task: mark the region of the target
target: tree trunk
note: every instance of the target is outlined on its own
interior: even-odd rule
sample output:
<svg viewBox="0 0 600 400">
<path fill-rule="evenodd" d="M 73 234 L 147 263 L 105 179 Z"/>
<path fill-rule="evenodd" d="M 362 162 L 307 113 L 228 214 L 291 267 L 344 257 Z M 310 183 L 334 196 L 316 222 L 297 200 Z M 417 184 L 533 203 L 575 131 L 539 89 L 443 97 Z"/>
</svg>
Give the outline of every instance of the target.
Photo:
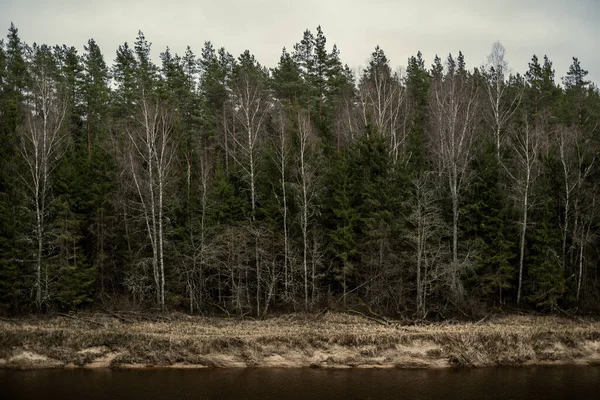
<svg viewBox="0 0 600 400">
<path fill-rule="evenodd" d="M 524 264 L 525 242 L 527 226 L 528 210 L 528 194 L 529 184 L 527 183 L 524 196 L 523 203 L 523 212 L 520 243 L 519 270 L 518 287 L 517 300 L 517 304 L 519 304 L 521 300 L 522 289 L 523 275 Z M 529 171 L 527 179 L 529 183 L 529 181 Z"/>
<path fill-rule="evenodd" d="M 160 306 L 163 311 L 165 308 L 165 284 L 164 261 L 163 238 L 163 182 L 162 169 L 160 174 L 159 172 L 159 208 L 158 223 L 159 227 L 158 250 L 160 270 Z"/>
<path fill-rule="evenodd" d="M 37 222 L 36 233 L 38 245 L 37 247 L 36 262 L 36 304 L 39 310 L 41 309 L 42 303 L 42 279 L 41 275 L 42 265 L 43 239 L 43 222 L 42 220 L 43 218 L 39 209 L 39 205 L 36 203 L 36 218 Z"/>
</svg>

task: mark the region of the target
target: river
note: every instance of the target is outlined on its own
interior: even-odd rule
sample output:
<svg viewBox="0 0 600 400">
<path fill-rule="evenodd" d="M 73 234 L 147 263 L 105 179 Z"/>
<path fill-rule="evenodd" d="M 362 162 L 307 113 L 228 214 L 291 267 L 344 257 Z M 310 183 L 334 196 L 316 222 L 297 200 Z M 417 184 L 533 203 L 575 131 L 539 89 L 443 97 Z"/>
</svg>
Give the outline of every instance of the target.
<svg viewBox="0 0 600 400">
<path fill-rule="evenodd" d="M 20 399 L 84 399 L 88 400 L 111 399 L 143 400 L 158 399 L 288 399 L 292 400 L 321 399 L 461 399 L 594 399 L 600 392 L 600 366 L 572 367 L 553 367 L 488 368 L 476 369 L 412 370 L 389 369 L 385 370 L 367 369 L 208 369 L 204 370 L 168 369 L 126 370 L 38 370 L 28 371 L 0 370 L 0 398 L 5 400 Z"/>
</svg>

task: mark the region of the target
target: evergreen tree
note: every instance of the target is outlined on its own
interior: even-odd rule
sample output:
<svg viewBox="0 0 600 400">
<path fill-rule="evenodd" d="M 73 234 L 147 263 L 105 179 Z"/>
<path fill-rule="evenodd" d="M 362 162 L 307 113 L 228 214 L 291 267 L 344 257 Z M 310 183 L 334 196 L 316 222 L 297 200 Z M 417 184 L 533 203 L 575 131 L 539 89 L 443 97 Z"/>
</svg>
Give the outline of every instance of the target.
<svg viewBox="0 0 600 400">
<path fill-rule="evenodd" d="M 581 89 L 585 89 L 591 82 L 584 79 L 588 75 L 588 71 L 583 69 L 578 58 L 573 57 L 573 62 L 570 66 L 566 77 L 563 78 L 563 82 L 566 90 L 575 89 L 573 88 Z"/>
<path fill-rule="evenodd" d="M 315 84 L 316 77 L 315 68 L 315 56 L 314 52 L 315 48 L 315 40 L 314 36 L 309 30 L 305 30 L 302 40 L 298 43 L 294 45 L 294 50 L 292 54 L 293 59 L 298 64 L 304 84 L 304 88 L 300 100 L 300 105 L 307 110 L 313 115 L 315 111 L 314 106 L 317 101 L 317 90 Z"/>
<path fill-rule="evenodd" d="M 482 151 L 477 156 L 473 163 L 474 182 L 468 187 L 463 228 L 471 242 L 471 247 L 476 251 L 473 282 L 481 295 L 497 304 L 504 304 L 510 295 L 515 283 L 516 243 L 513 239 L 516 235 L 509 222 L 512 217 L 509 206 L 509 201 L 504 191 L 503 172 L 495 154 L 493 142 L 488 142 Z"/>
<path fill-rule="evenodd" d="M 322 124 L 325 112 L 324 107 L 325 97 L 327 93 L 329 62 L 329 55 L 326 48 L 326 39 L 319 25 L 317 28 L 317 35 L 314 44 L 314 75 L 313 84 L 315 87 L 317 104 L 314 106 L 318 117 L 316 120 L 319 125 Z"/>
<path fill-rule="evenodd" d="M 342 288 L 342 298 L 345 305 L 347 301 L 347 295 L 353 285 L 358 253 L 358 233 L 361 217 L 356 203 L 356 177 L 348 154 L 344 152 L 333 166 L 332 174 L 330 178 L 331 204 L 332 215 L 329 230 L 329 236 L 332 243 L 331 247 L 334 258 L 334 281 Z"/>
<path fill-rule="evenodd" d="M 135 57 L 133 51 L 126 42 L 118 47 L 112 70 L 112 74 L 116 87 L 112 101 L 113 107 L 113 114 L 118 118 L 127 117 L 135 105 L 134 99 L 136 94 L 135 79 L 135 72 L 137 68 Z"/>
<path fill-rule="evenodd" d="M 303 81 L 302 81 L 300 68 L 296 61 L 292 57 L 284 47 L 283 49 L 278 66 L 272 70 L 272 85 L 275 95 L 279 100 L 284 102 L 290 107 L 297 105 L 299 97 L 303 90 Z"/>
<path fill-rule="evenodd" d="M 108 106 L 110 97 L 109 80 L 109 71 L 99 47 L 93 39 L 90 39 L 84 49 L 85 53 L 82 57 L 83 74 L 82 91 L 82 110 L 85 115 L 85 122 L 87 134 L 87 144 L 88 156 L 91 156 L 93 145 L 107 133 L 106 124 L 102 123 L 108 118 Z"/>
<path fill-rule="evenodd" d="M 52 206 L 52 212 L 53 218 L 49 231 L 54 253 L 52 257 L 52 272 L 56 282 L 51 289 L 52 296 L 60 308 L 67 310 L 73 310 L 83 305 L 91 303 L 94 299 L 95 272 L 85 253 L 84 245 L 86 222 L 86 213 L 89 213 L 87 177 L 87 158 L 85 146 L 80 146 L 80 151 L 74 148 L 68 156 L 63 159 L 56 173 L 55 193 L 56 197 Z"/>
<path fill-rule="evenodd" d="M 19 174 L 17 128 L 22 122 L 22 104 L 25 92 L 25 86 L 28 79 L 25 58 L 26 45 L 22 43 L 19 37 L 17 28 L 11 23 L 6 42 L 0 40 L 0 110 L 0 308 L 10 310 L 14 312 L 22 310 L 26 305 L 26 292 L 31 285 L 32 271 L 27 268 L 24 235 L 28 221 L 25 211 L 26 205 L 23 193 L 20 189 Z"/>
<path fill-rule="evenodd" d="M 201 71 L 200 88 L 200 101 L 202 102 L 204 111 L 202 115 L 202 121 L 201 125 L 202 129 L 212 143 L 218 143 L 220 152 L 217 156 L 224 160 L 226 170 L 229 171 L 230 157 L 229 150 L 232 145 L 227 131 L 230 123 L 231 116 L 228 112 L 226 105 L 229 97 L 230 89 L 230 83 L 236 62 L 233 56 L 222 47 L 217 53 L 210 42 L 206 42 L 202 51 L 199 61 L 199 66 Z"/>
<path fill-rule="evenodd" d="M 368 66 L 363 72 L 363 76 L 360 82 L 365 82 L 367 81 L 372 82 L 376 79 L 383 80 L 391 78 L 392 74 L 391 68 L 389 62 L 385 53 L 378 45 L 375 49 L 371 56 Z"/>
<path fill-rule="evenodd" d="M 556 85 L 554 79 L 555 72 L 552 66 L 552 62 L 545 55 L 543 65 L 540 64 L 538 58 L 534 55 L 529 65 L 529 70 L 526 72 L 525 77 L 528 87 L 525 93 L 525 106 L 527 110 L 535 120 L 548 120 L 545 122 L 556 122 L 555 109 L 561 90 Z"/>
<path fill-rule="evenodd" d="M 539 205 L 532 214 L 532 218 L 536 221 L 531 237 L 528 255 L 527 291 L 526 300 L 539 307 L 557 307 L 566 290 L 566 281 L 561 265 L 560 247 L 561 239 L 561 231 L 555 216 L 559 215 L 558 198 L 552 194 L 558 192 L 559 183 L 555 179 L 559 174 L 548 171 L 551 167 L 546 159 L 546 171 L 538 185 L 538 195 Z"/>
<path fill-rule="evenodd" d="M 406 73 L 406 83 L 409 106 L 409 126 L 410 134 L 408 138 L 408 151 L 410 155 L 410 161 L 409 166 L 417 171 L 422 170 L 425 166 L 425 161 L 424 134 L 427 124 L 428 99 L 429 85 L 429 75 L 425 67 L 425 63 L 422 57 L 422 53 L 419 51 L 416 56 L 409 57 Z"/>
<path fill-rule="evenodd" d="M 112 93 L 109 87 L 110 72 L 105 62 L 100 48 L 94 40 L 90 39 L 84 49 L 84 53 L 81 59 L 83 73 L 81 110 L 85 117 L 83 139 L 73 150 L 81 157 L 86 153 L 86 161 L 78 171 L 82 180 L 92 182 L 83 191 L 82 209 L 78 211 L 86 216 L 85 227 L 83 233 L 87 259 L 95 272 L 95 278 L 99 286 L 97 293 L 101 296 L 106 295 L 106 288 L 116 270 L 117 255 L 109 250 L 120 247 L 116 241 L 116 221 L 115 208 L 116 180 L 117 172 L 115 156 L 110 150 L 109 141 L 110 102 Z"/>
<path fill-rule="evenodd" d="M 582 68 L 578 59 L 574 57 L 573 62 L 570 66 L 566 76 L 562 79 L 565 89 L 565 94 L 562 100 L 563 115 L 562 116 L 563 122 L 568 125 L 574 125 L 581 129 L 589 130 L 593 130 L 594 118 L 590 114 L 591 111 L 589 106 L 593 103 L 588 101 L 588 97 L 591 82 L 584 79 L 589 72 Z"/>
</svg>

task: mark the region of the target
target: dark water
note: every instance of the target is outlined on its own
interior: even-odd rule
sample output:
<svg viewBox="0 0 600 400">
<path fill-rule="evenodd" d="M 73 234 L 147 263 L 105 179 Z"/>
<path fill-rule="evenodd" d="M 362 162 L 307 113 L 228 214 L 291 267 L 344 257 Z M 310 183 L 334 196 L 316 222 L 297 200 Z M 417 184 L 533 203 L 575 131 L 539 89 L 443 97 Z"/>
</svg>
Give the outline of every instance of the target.
<svg viewBox="0 0 600 400">
<path fill-rule="evenodd" d="M 287 369 L 180 370 L 128 370 L 124 371 L 98 370 L 0 371 L 0 399 L 90 399 L 145 399 L 326 399 L 571 399 L 600 399 L 600 367 L 528 367 L 524 368 L 505 368 L 442 370 L 355 370 Z"/>
</svg>

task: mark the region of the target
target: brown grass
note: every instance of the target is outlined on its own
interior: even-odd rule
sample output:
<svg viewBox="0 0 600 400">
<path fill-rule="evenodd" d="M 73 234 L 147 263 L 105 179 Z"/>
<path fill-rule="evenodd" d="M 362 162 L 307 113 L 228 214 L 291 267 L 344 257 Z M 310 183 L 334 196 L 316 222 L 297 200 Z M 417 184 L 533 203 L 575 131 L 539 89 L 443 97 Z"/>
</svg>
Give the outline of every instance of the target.
<svg viewBox="0 0 600 400">
<path fill-rule="evenodd" d="M 562 318 L 512 316 L 497 318 L 478 324 L 473 323 L 420 325 L 381 325 L 361 317 L 343 314 L 307 315 L 286 315 L 262 321 L 208 318 L 174 314 L 157 321 L 126 322 L 105 314 L 79 316 L 75 319 L 60 317 L 0 321 L 0 367 L 10 368 L 87 367 L 237 367 L 396 367 L 407 368 L 474 367 L 504 365 L 561 364 L 600 364 L 600 322 L 590 321 L 576 322 Z"/>
</svg>

